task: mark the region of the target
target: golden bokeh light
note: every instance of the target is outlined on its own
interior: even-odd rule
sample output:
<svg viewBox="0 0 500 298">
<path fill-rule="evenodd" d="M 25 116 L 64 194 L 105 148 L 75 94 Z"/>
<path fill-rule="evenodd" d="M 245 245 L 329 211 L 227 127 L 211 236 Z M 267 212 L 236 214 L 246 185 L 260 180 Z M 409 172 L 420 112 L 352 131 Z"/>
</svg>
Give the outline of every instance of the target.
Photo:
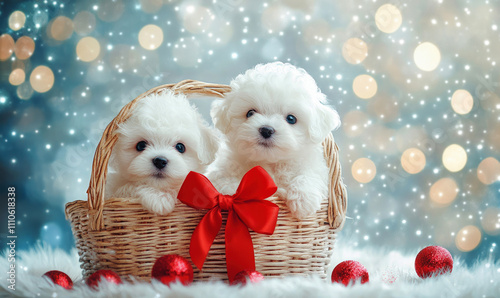
<svg viewBox="0 0 500 298">
<path fill-rule="evenodd" d="M 16 41 L 15 46 L 15 54 L 18 59 L 23 60 L 30 58 L 33 54 L 35 50 L 35 43 L 31 37 L 26 36 L 22 36 Z"/>
<path fill-rule="evenodd" d="M 483 229 L 487 234 L 495 236 L 500 234 L 500 208 L 493 207 L 489 207 L 483 212 L 481 221 L 481 225 Z"/>
<path fill-rule="evenodd" d="M 399 29 L 402 23 L 402 15 L 399 9 L 395 6 L 391 4 L 385 4 L 380 6 L 375 15 L 375 19 L 376 25 L 381 32 L 388 33 L 392 33 Z"/>
<path fill-rule="evenodd" d="M 428 42 L 424 42 L 416 47 L 414 54 L 414 61 L 418 68 L 424 71 L 431 71 L 437 68 L 441 60 L 441 55 L 439 50 L 437 46 L 432 43 Z"/>
<path fill-rule="evenodd" d="M 25 14 L 21 11 L 14 11 L 9 17 L 8 22 L 10 30 L 11 29 L 15 31 L 17 31 L 21 29 L 24 25 L 26 20 L 26 18 Z"/>
<path fill-rule="evenodd" d="M 66 40 L 66 39 L 70 38 L 73 32 L 73 24 L 72 20 L 64 16 L 57 16 L 53 21 L 50 26 L 50 34 L 53 39 L 60 41 Z"/>
<path fill-rule="evenodd" d="M 99 41 L 92 37 L 83 37 L 78 43 L 76 47 L 76 53 L 79 59 L 85 62 L 89 62 L 94 60 L 99 56 L 100 52 L 100 46 Z"/>
<path fill-rule="evenodd" d="M 463 89 L 459 89 L 454 92 L 451 99 L 451 105 L 453 109 L 456 113 L 464 115 L 464 114 L 468 114 L 472 109 L 474 104 L 474 101 L 472 96 L 468 91 Z"/>
<path fill-rule="evenodd" d="M 421 172 L 424 168 L 426 164 L 426 158 L 423 152 L 420 150 L 416 148 L 409 148 L 403 152 L 401 159 L 401 164 L 404 170 L 409 173 L 411 174 L 415 174 Z"/>
<path fill-rule="evenodd" d="M 442 178 L 433 184 L 430 189 L 429 195 L 431 200 L 440 206 L 446 206 L 450 204 L 450 203 L 454 201 L 458 193 L 458 187 L 455 181 L 451 178 Z"/>
<path fill-rule="evenodd" d="M 357 181 L 361 183 L 367 183 L 371 181 L 372 181 L 376 174 L 376 167 L 374 163 L 374 162 L 367 158 L 360 158 L 353 163 L 352 168 L 352 175 L 356 181 Z"/>
<path fill-rule="evenodd" d="M 444 151 L 442 157 L 442 161 L 445 168 L 452 172 L 457 172 L 463 169 L 467 162 L 467 154 L 464 148 L 456 144 L 452 144 L 447 147 Z"/>
<path fill-rule="evenodd" d="M 360 75 L 355 78 L 353 82 L 353 90 L 355 94 L 359 97 L 363 99 L 368 99 L 372 97 L 376 94 L 378 87 L 376 82 L 374 78 L 369 75 L 363 74 L 365 75 Z"/>
<path fill-rule="evenodd" d="M 458 232 L 456 236 L 455 241 L 456 246 L 460 251 L 467 252 L 474 250 L 478 246 L 480 242 L 482 237 L 481 232 L 477 227 L 472 225 L 469 225 L 464 227 Z"/>
<path fill-rule="evenodd" d="M 358 64 L 362 62 L 368 55 L 368 48 L 366 43 L 362 40 L 358 38 L 349 38 L 343 45 L 342 50 L 342 54 L 344 58 L 348 63 L 353 64 Z"/>
<path fill-rule="evenodd" d="M 357 110 L 352 110 L 345 114 L 342 121 L 342 127 L 347 136 L 351 137 L 355 137 L 361 135 L 365 129 L 365 127 L 369 121 L 369 116 L 365 113 L 361 111 Z"/>
<path fill-rule="evenodd" d="M 163 0 L 140 0 L 141 9 L 145 12 L 148 13 L 154 13 L 158 11 L 163 5 Z"/>
<path fill-rule="evenodd" d="M 17 68 L 12 71 L 9 76 L 9 83 L 12 85 L 17 86 L 21 84 L 25 81 L 25 73 L 23 69 L 19 68 Z"/>
<path fill-rule="evenodd" d="M 40 93 L 43 93 L 49 91 L 52 87 L 54 83 L 54 75 L 52 71 L 49 67 L 45 66 L 42 65 L 35 68 L 32 72 L 30 76 L 30 83 L 32 88 L 36 91 Z"/>
<path fill-rule="evenodd" d="M 197 34 L 209 29 L 215 17 L 211 10 L 205 7 L 201 6 L 195 6 L 189 5 L 191 6 L 187 6 L 186 10 L 183 16 L 183 25 L 189 32 Z"/>
<path fill-rule="evenodd" d="M 15 47 L 15 43 L 12 37 L 8 34 L 2 34 L 0 37 L 0 61 L 3 61 L 9 59 L 14 51 Z"/>
<path fill-rule="evenodd" d="M 492 184 L 496 182 L 500 181 L 500 162 L 496 159 L 493 157 L 489 157 L 483 160 L 482 160 L 477 169 L 477 176 L 478 178 L 483 184 L 488 185 Z"/>
<path fill-rule="evenodd" d="M 82 35 L 87 35 L 91 33 L 95 29 L 96 25 L 96 20 L 95 15 L 88 11 L 80 11 L 73 19 L 74 30 L 77 34 Z"/>
<path fill-rule="evenodd" d="M 144 49 L 149 50 L 154 50 L 156 49 L 162 44 L 163 40 L 163 32 L 161 28 L 155 25 L 150 24 L 145 26 L 140 30 L 138 38 L 140 44 Z"/>
</svg>

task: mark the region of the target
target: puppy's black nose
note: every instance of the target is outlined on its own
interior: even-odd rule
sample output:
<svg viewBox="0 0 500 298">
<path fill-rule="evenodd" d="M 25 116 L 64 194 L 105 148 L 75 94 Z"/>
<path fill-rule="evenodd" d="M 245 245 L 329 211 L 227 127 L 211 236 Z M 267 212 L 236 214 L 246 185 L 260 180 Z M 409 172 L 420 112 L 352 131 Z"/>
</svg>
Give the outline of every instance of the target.
<svg viewBox="0 0 500 298">
<path fill-rule="evenodd" d="M 155 157 L 152 161 L 156 168 L 161 169 L 165 168 L 168 163 L 168 160 L 166 158 L 160 157 Z"/>
<path fill-rule="evenodd" d="M 266 139 L 271 137 L 275 132 L 274 128 L 268 126 L 264 126 L 259 129 L 260 134 Z"/>
</svg>

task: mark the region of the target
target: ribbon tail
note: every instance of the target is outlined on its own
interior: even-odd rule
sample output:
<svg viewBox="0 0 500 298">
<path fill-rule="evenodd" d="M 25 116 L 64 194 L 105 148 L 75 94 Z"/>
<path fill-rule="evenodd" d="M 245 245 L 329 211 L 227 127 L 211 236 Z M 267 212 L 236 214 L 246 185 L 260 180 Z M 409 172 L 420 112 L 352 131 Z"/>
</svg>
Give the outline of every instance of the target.
<svg viewBox="0 0 500 298">
<path fill-rule="evenodd" d="M 221 212 L 219 207 L 215 207 L 208 211 L 195 229 L 192 235 L 190 245 L 190 250 L 189 250 L 191 259 L 197 268 L 201 270 L 203 266 L 209 251 L 221 227 L 222 223 L 222 217 Z"/>
<path fill-rule="evenodd" d="M 253 244 L 249 230 L 234 211 L 230 209 L 228 216 L 225 233 L 226 249 L 226 262 L 228 277 L 231 283 L 234 279 L 235 275 L 241 271 L 246 270 L 255 271 L 255 260 Z"/>
</svg>

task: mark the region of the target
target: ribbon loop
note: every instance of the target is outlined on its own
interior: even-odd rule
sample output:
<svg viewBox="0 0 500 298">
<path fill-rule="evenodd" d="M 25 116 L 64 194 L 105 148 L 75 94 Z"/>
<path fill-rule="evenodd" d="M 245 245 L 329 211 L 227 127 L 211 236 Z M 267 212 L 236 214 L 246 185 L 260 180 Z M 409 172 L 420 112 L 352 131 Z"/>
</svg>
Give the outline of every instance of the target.
<svg viewBox="0 0 500 298">
<path fill-rule="evenodd" d="M 241 181 L 236 194 L 232 195 L 226 195 L 220 194 L 206 177 L 198 173 L 190 172 L 184 181 L 178 194 L 178 199 L 191 207 L 199 209 L 209 209 L 200 222 L 193 233 L 190 244 L 190 255 L 193 262 L 198 268 L 202 268 L 212 244 L 222 225 L 222 210 L 228 210 L 228 218 L 225 231 L 226 257 L 226 263 L 229 280 L 232 281 L 237 273 L 244 270 L 255 270 L 255 258 L 252 240 L 248 229 L 250 228 L 256 232 L 269 235 L 273 234 L 277 221 L 279 208 L 276 204 L 264 200 L 276 192 L 277 187 L 267 172 L 262 167 L 258 166 L 253 168 L 245 174 Z"/>
</svg>

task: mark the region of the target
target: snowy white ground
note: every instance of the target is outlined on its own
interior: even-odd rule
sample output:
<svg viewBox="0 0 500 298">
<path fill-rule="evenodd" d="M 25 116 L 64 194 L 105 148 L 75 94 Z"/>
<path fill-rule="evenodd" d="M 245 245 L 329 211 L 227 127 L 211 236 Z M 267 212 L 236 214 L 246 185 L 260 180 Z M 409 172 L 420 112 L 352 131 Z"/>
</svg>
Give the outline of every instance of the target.
<svg viewBox="0 0 500 298">
<path fill-rule="evenodd" d="M 17 277 L 16 290 L 12 291 L 7 288 L 6 272 L 8 268 L 8 262 L 4 252 L 0 258 L 1 272 L 5 272 L 0 280 L 0 296 L 25 297 L 172 297 L 331 297 L 489 297 L 500 297 L 500 263 L 493 264 L 487 260 L 479 261 L 474 267 L 468 268 L 459 261 L 455 260 L 452 274 L 423 280 L 416 275 L 414 268 L 414 260 L 418 250 L 404 255 L 398 251 L 373 247 L 367 248 L 356 248 L 347 240 L 341 237 L 336 245 L 330 272 L 334 266 L 342 261 L 350 259 L 359 261 L 368 269 L 370 276 L 369 283 L 346 287 L 313 277 L 306 278 L 290 277 L 279 279 L 269 279 L 257 284 L 245 286 L 229 286 L 222 282 L 196 282 L 187 288 L 179 284 L 168 287 L 158 283 L 130 283 L 121 285 L 103 284 L 97 292 L 90 289 L 83 284 L 76 251 L 70 253 L 41 246 L 17 253 Z M 48 284 L 41 276 L 48 270 L 59 270 L 65 272 L 75 281 L 75 288 L 70 292 Z"/>
</svg>

